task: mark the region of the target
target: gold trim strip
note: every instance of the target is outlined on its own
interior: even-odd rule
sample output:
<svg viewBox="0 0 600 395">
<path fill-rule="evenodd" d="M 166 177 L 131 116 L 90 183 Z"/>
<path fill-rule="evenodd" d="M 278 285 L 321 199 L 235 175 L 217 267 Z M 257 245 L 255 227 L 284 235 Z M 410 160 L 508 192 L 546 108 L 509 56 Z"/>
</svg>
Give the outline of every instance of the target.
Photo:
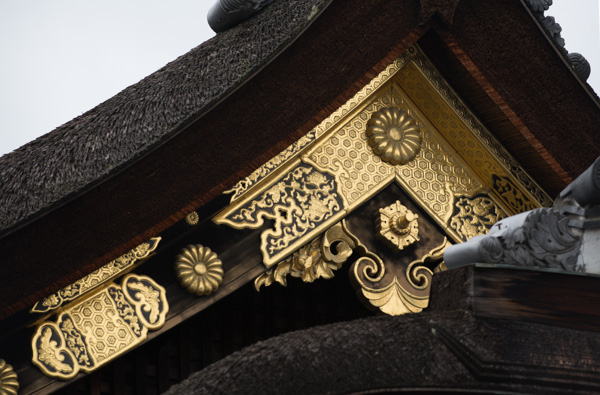
<svg viewBox="0 0 600 395">
<path fill-rule="evenodd" d="M 286 168 L 293 167 L 295 163 L 290 163 L 293 159 L 297 159 L 302 152 L 311 146 L 319 139 L 330 129 L 337 124 L 342 122 L 347 118 L 373 94 L 410 60 L 412 54 L 406 53 L 398 58 L 353 97 L 329 116 L 312 130 L 252 173 L 251 175 L 240 181 L 230 189 L 223 193 L 232 193 L 231 201 L 232 203 L 246 194 L 249 190 L 257 188 L 271 173 L 287 164 Z"/>
<path fill-rule="evenodd" d="M 139 262 L 155 251 L 162 237 L 155 237 L 131 250 L 125 254 L 107 264 L 70 285 L 47 297 L 37 302 L 30 310 L 31 313 L 45 313 L 57 309 L 63 305 L 81 296 L 131 270 L 142 262 Z"/>
</svg>

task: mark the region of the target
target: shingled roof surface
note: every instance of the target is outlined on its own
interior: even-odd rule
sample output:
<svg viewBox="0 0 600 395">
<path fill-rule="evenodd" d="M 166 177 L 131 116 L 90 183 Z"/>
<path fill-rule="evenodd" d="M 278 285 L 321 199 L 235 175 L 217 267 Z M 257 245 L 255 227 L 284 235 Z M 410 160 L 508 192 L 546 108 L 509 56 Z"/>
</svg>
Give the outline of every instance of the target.
<svg viewBox="0 0 600 395">
<path fill-rule="evenodd" d="M 284 1 L 276 1 L 249 20 L 209 40 L 98 106 L 49 133 L 0 158 L 0 234 L 10 229 L 126 166 L 161 142 L 171 137 L 218 102 L 266 63 L 300 33 L 328 1 L 324 0 L 295 0 L 293 6 Z"/>
</svg>

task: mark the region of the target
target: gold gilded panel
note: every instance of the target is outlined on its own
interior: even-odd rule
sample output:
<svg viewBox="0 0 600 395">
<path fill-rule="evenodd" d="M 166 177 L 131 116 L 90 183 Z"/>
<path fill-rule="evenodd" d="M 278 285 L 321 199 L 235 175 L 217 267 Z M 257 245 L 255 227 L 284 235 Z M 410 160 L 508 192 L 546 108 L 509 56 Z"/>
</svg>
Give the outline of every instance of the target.
<svg viewBox="0 0 600 395">
<path fill-rule="evenodd" d="M 55 322 L 45 322 L 38 326 L 32 341 L 33 362 L 45 375 L 67 380 L 74 377 L 79 371 L 90 372 L 94 370 L 140 344 L 146 339 L 148 330 L 156 330 L 163 326 L 169 308 L 165 289 L 148 277 L 129 274 L 123 278 L 121 286 L 111 284 L 100 292 L 67 308 L 60 314 Z"/>
<path fill-rule="evenodd" d="M 364 105 L 364 101 L 374 93 L 412 58 L 411 53 L 407 53 L 397 59 L 368 84 L 364 87 L 352 98 L 338 109 L 312 130 L 255 171 L 249 176 L 241 180 L 225 193 L 230 193 L 232 203 L 252 190 L 267 188 L 265 184 L 269 184 L 268 178 L 274 171 L 285 171 L 285 165 L 290 166 L 297 164 L 293 159 L 297 159 L 299 155 L 304 150 L 310 146 L 325 133 L 330 132 L 332 128 L 348 119 L 356 109 Z"/>
<path fill-rule="evenodd" d="M 29 312 L 36 313 L 45 313 L 56 309 L 66 303 L 72 301 L 99 286 L 131 270 L 143 259 L 148 257 L 157 247 L 162 237 L 155 237 L 131 250 L 125 254 L 107 264 L 70 285 L 36 303 Z"/>
<path fill-rule="evenodd" d="M 461 102 L 417 47 L 413 47 L 367 85 L 354 97 L 317 127 L 233 188 L 231 204 L 213 219 L 218 224 L 225 224 L 238 229 L 263 227 L 266 220 L 273 221 L 273 228 L 263 230 L 261 249 L 265 266 L 272 267 L 314 239 L 394 181 L 455 241 L 462 241 L 477 233 L 485 233 L 496 219 L 548 203 L 550 199 Z M 408 128 L 412 136 L 404 148 L 402 127 Z M 469 216 L 464 213 L 481 212 L 483 206 L 491 211 L 483 216 Z M 322 183 L 309 181 L 310 176 L 327 181 Z M 411 152 L 402 151 L 410 145 Z M 477 224 L 475 232 L 469 225 Z M 463 212 L 456 207 L 462 204 Z"/>
<path fill-rule="evenodd" d="M 295 250 L 319 233 L 335 223 L 343 212 L 343 204 L 335 178 L 330 174 L 320 172 L 311 166 L 304 164 L 300 164 L 287 173 L 263 193 L 253 200 L 249 200 L 236 211 L 230 212 L 227 216 L 221 217 L 220 222 L 236 228 L 257 228 L 263 225 L 265 220 L 273 220 L 275 224 L 274 228 L 264 231 L 261 235 L 261 248 L 264 263 L 269 266 L 274 264 L 288 255 L 290 250 Z"/>
<path fill-rule="evenodd" d="M 397 74 L 396 80 L 410 98 L 423 112 L 436 130 L 450 143 L 473 170 L 484 180 L 491 184 L 493 174 L 505 174 L 504 170 L 497 161 L 474 136 L 465 124 L 443 99 L 426 79 L 420 78 L 419 71 L 414 63 L 410 63 Z"/>
</svg>

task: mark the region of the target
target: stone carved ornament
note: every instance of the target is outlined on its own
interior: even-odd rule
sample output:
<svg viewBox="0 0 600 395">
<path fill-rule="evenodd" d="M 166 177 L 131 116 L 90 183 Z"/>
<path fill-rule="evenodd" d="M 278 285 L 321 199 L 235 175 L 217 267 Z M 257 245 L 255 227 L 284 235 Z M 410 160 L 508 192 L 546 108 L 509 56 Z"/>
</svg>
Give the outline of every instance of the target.
<svg viewBox="0 0 600 395">
<path fill-rule="evenodd" d="M 444 260 L 448 269 L 474 263 L 486 263 L 516 265 L 600 274 L 600 263 L 596 256 L 600 248 L 600 157 L 570 185 L 563 190 L 551 208 L 539 208 L 503 219 L 494 225 L 488 234 L 474 237 L 464 243 L 448 247 L 444 254 Z"/>
</svg>

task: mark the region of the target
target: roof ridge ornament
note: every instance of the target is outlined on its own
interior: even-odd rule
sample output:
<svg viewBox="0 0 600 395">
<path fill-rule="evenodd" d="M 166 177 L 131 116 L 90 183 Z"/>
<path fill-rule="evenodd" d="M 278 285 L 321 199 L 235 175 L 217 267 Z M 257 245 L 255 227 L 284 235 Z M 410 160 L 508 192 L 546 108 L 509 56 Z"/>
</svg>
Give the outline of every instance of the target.
<svg viewBox="0 0 600 395">
<path fill-rule="evenodd" d="M 222 32 L 238 24 L 271 3 L 274 0 L 217 0 L 209 10 L 207 18 L 210 26 L 216 33 Z"/>
<path fill-rule="evenodd" d="M 419 12 L 419 24 L 422 25 L 428 22 L 435 14 L 439 15 L 441 19 L 448 27 L 452 27 L 455 12 L 461 0 L 420 0 L 421 6 Z"/>
<path fill-rule="evenodd" d="M 536 18 L 563 55 L 566 58 L 577 75 L 583 82 L 586 82 L 591 72 L 591 66 L 584 56 L 578 53 L 568 53 L 565 44 L 565 39 L 561 36 L 562 28 L 555 20 L 554 16 L 544 16 L 544 12 L 548 10 L 553 3 L 553 0 L 525 0 L 532 13 Z"/>
</svg>

